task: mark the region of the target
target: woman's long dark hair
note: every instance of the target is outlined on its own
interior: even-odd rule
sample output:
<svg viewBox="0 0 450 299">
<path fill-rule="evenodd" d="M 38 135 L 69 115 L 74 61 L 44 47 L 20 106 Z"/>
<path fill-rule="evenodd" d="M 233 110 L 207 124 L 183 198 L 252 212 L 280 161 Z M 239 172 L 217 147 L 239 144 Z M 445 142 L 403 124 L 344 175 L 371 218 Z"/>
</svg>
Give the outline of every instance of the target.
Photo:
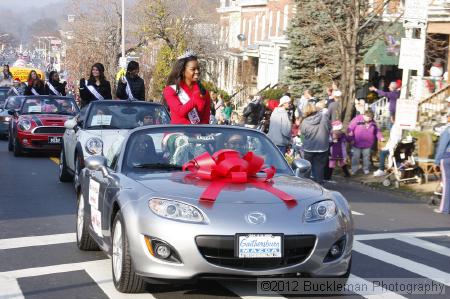
<svg viewBox="0 0 450 299">
<path fill-rule="evenodd" d="M 50 83 L 54 83 L 53 79 L 53 75 L 58 72 L 56 71 L 51 71 L 49 74 L 49 76 L 48 80 Z"/>
<path fill-rule="evenodd" d="M 4 79 L 10 79 L 11 77 L 11 80 L 13 76 L 10 70 L 10 68 L 8 64 L 4 64 L 4 67 L 7 67 L 8 73 L 5 77 L 5 73 L 3 71 L 3 75 Z"/>
<path fill-rule="evenodd" d="M 99 63 L 95 63 L 91 68 L 89 80 L 89 83 L 94 84 L 96 80 L 92 73 L 92 71 L 94 67 L 98 69 L 99 73 L 99 77 L 101 84 L 105 83 L 106 81 L 105 74 L 104 76 L 105 69 L 103 65 L 104 64 Z"/>
<path fill-rule="evenodd" d="M 29 83 L 32 79 L 32 73 L 34 72 L 36 74 L 36 78 L 39 79 L 39 77 L 36 71 L 35 70 L 31 70 L 28 76 L 28 81 Z"/>
<path fill-rule="evenodd" d="M 186 67 L 187 63 L 191 61 L 198 61 L 198 58 L 195 56 L 188 56 L 190 57 L 179 59 L 175 62 L 175 63 L 169 76 L 167 81 L 166 86 L 175 85 L 176 85 L 176 93 L 178 94 L 180 91 L 180 84 L 183 80 L 184 78 L 184 74 Z"/>
</svg>

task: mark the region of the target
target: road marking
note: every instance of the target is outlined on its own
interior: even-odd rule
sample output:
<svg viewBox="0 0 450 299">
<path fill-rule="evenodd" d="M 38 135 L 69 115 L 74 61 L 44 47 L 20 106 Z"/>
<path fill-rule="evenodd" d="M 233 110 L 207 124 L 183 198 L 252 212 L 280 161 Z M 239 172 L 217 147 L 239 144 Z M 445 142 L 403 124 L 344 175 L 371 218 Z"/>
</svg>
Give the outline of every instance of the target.
<svg viewBox="0 0 450 299">
<path fill-rule="evenodd" d="M 365 214 L 355 211 L 351 210 L 353 211 L 351 211 L 352 215 L 365 215 Z"/>
<path fill-rule="evenodd" d="M 148 299 L 156 297 L 148 293 L 138 294 L 126 294 L 118 292 L 115 287 L 113 283 L 112 273 L 111 268 L 111 259 L 105 259 L 97 262 L 86 267 L 85 270 L 89 275 L 103 291 L 109 298 L 119 299 L 126 298 L 137 298 L 135 299 L 146 298 Z"/>
<path fill-rule="evenodd" d="M 414 246 L 420 247 L 425 249 L 445 256 L 450 257 L 450 248 L 443 246 L 424 240 L 415 237 L 407 236 L 397 237 L 396 239 Z"/>
<path fill-rule="evenodd" d="M 0 239 L 0 250 L 19 248 L 25 247 L 40 246 L 50 245 L 57 244 L 65 243 L 76 242 L 76 237 L 75 233 L 68 233 L 66 234 L 57 234 L 53 235 L 33 236 L 17 238 Z"/>
<path fill-rule="evenodd" d="M 9 277 L 6 277 L 0 276 L 0 299 L 23 299 L 25 298 L 18 283 L 17 279 Z"/>
<path fill-rule="evenodd" d="M 357 294 L 365 298 L 370 299 L 384 299 L 382 298 L 396 299 L 407 298 L 387 289 L 380 287 L 376 289 L 379 290 L 376 294 L 367 294 L 355 292 Z M 367 286 L 367 290 L 372 289 L 373 289 L 373 283 L 355 275 L 351 274 L 349 277 L 348 284 L 353 286 L 356 285 L 361 286 L 363 285 Z"/>
<path fill-rule="evenodd" d="M 407 259 L 397 255 L 392 254 L 386 251 L 367 245 L 357 241 L 354 241 L 353 250 L 368 256 L 393 265 L 397 267 L 401 268 L 419 275 L 441 283 L 450 286 L 450 274 L 429 266 Z"/>
<path fill-rule="evenodd" d="M 59 158 L 55 157 L 50 157 L 49 159 L 55 163 L 55 164 L 59 165 L 60 161 Z"/>
<path fill-rule="evenodd" d="M 366 240 L 373 240 L 386 239 L 397 238 L 405 236 L 418 237 L 416 238 L 425 237 L 450 236 L 450 231 L 431 231 L 429 232 L 415 232 L 395 233 L 391 233 L 371 234 L 359 235 L 355 235 L 355 239 L 359 241 Z"/>
</svg>

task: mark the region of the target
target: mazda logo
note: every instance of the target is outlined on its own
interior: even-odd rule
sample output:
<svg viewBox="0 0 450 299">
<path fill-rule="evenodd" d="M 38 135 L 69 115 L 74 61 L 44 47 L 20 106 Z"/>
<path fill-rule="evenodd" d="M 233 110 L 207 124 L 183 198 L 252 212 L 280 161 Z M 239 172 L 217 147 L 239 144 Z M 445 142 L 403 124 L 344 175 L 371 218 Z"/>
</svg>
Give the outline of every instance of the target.
<svg viewBox="0 0 450 299">
<path fill-rule="evenodd" d="M 252 212 L 248 214 L 247 213 L 246 219 L 248 223 L 253 224 L 262 224 L 266 222 L 266 216 L 264 213 L 258 212 Z"/>
</svg>

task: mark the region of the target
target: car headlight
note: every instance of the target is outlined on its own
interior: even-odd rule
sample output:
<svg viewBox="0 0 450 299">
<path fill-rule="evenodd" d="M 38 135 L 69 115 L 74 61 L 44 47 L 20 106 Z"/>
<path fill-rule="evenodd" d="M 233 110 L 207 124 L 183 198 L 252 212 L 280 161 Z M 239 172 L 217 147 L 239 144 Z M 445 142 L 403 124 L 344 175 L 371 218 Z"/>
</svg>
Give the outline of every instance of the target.
<svg viewBox="0 0 450 299">
<path fill-rule="evenodd" d="M 31 129 L 31 122 L 28 120 L 21 120 L 18 125 L 21 130 L 27 131 Z"/>
<path fill-rule="evenodd" d="M 192 222 L 200 223 L 206 221 L 206 216 L 197 208 L 191 205 L 177 201 L 157 198 L 152 198 L 149 202 L 149 208 L 156 214 L 162 217 L 177 220 Z"/>
<path fill-rule="evenodd" d="M 102 140 L 96 137 L 92 137 L 94 138 L 89 138 L 86 143 L 85 148 L 89 154 L 95 155 L 98 154 L 102 154 L 103 144 Z"/>
<path fill-rule="evenodd" d="M 305 221 L 307 222 L 311 222 L 323 220 L 328 219 L 334 217 L 337 213 L 337 208 L 335 202 L 332 200 L 322 200 L 324 201 L 317 202 L 311 205 L 306 209 L 305 214 Z"/>
<path fill-rule="evenodd" d="M 11 117 L 10 116 L 6 116 L 4 119 L 5 122 L 9 122 L 11 119 Z"/>
</svg>

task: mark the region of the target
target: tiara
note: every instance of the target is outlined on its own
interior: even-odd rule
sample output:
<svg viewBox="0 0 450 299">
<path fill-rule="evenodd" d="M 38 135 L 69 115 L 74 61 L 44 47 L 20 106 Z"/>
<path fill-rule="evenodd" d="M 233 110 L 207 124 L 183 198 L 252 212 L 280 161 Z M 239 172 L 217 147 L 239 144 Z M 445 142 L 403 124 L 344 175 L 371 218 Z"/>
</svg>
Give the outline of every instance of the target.
<svg viewBox="0 0 450 299">
<path fill-rule="evenodd" d="M 197 54 L 194 50 L 190 49 L 187 49 L 184 54 L 180 56 L 177 58 L 178 60 L 183 59 L 190 57 L 196 57 L 197 55 Z"/>
</svg>

